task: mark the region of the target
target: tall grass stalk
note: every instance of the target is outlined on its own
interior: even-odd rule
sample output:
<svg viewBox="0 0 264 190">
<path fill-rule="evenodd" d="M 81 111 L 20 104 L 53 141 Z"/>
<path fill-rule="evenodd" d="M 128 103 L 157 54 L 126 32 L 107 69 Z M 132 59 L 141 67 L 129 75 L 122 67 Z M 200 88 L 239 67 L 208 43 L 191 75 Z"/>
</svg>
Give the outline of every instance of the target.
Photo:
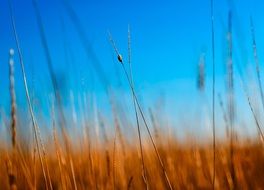
<svg viewBox="0 0 264 190">
<path fill-rule="evenodd" d="M 48 188 L 48 185 L 46 173 L 44 167 L 43 159 L 41 154 L 40 147 L 40 142 L 41 140 L 39 136 L 38 135 L 38 128 L 37 124 L 33 110 L 30 98 L 27 81 L 24 65 L 22 53 L 18 37 L 16 28 L 14 15 L 13 11 L 12 0 L 9 0 L 9 7 L 12 25 L 12 28 L 14 35 L 15 40 L 19 55 L 19 59 L 22 73 L 23 77 L 23 81 L 26 94 L 27 101 L 29 108 L 31 118 L 34 130 L 34 134 L 38 152 L 38 154 L 41 164 L 42 172 L 44 177 L 46 188 Z"/>
<path fill-rule="evenodd" d="M 84 48 L 88 58 L 91 60 L 90 62 L 100 81 L 103 86 L 105 91 L 108 93 L 109 83 L 107 77 L 97 56 L 87 36 L 84 28 L 78 16 L 74 10 L 69 3 L 69 1 L 67 0 L 62 0 L 64 6 L 68 15 L 72 21 L 73 25 L 74 25 L 79 36 L 81 40 L 81 42 Z"/>
<path fill-rule="evenodd" d="M 256 65 L 256 70 L 258 83 L 260 96 L 261 96 L 261 100 L 263 108 L 264 110 L 264 97 L 263 93 L 262 84 L 260 73 L 259 60 L 257 50 L 255 34 L 255 30 L 253 22 L 253 18 L 251 16 L 250 18 L 250 25 L 251 29 L 252 43 L 253 52 L 254 56 L 254 60 Z"/>
<path fill-rule="evenodd" d="M 48 68 L 50 75 L 53 88 L 55 94 L 56 102 L 58 103 L 60 120 L 60 125 L 63 138 L 66 149 L 67 157 L 70 164 L 72 178 L 73 180 L 74 189 L 77 190 L 76 179 L 73 164 L 72 158 L 70 152 L 70 145 L 69 140 L 65 127 L 65 119 L 62 107 L 61 97 L 58 90 L 59 88 L 58 82 L 56 78 L 55 72 L 53 68 L 52 63 L 51 55 L 49 50 L 47 41 L 46 36 L 44 31 L 44 27 L 39 9 L 37 2 L 37 0 L 32 0 L 32 2 L 36 15 L 37 22 L 40 34 L 41 41 L 43 46 L 45 55 L 47 60 Z"/>
<path fill-rule="evenodd" d="M 229 11 L 228 16 L 228 31 L 227 35 L 228 49 L 227 71 L 227 87 L 228 107 L 228 111 L 230 127 L 230 168 L 231 176 L 233 183 L 233 189 L 237 189 L 236 181 L 236 177 L 234 165 L 234 120 L 235 116 L 234 99 L 234 88 L 233 69 L 233 48 L 232 29 L 232 13 L 233 12 Z"/>
<path fill-rule="evenodd" d="M 61 97 L 58 90 L 59 90 L 59 86 L 54 69 L 52 64 L 52 60 L 50 52 L 48 46 L 47 40 L 44 29 L 44 26 L 37 1 L 38 0 L 32 0 L 32 3 L 35 11 L 38 29 L 39 29 L 40 35 L 41 44 L 42 44 L 46 59 L 47 59 L 47 63 L 48 69 L 51 79 L 51 81 L 54 93 L 55 93 L 56 103 L 58 104 L 59 110 L 60 122 L 61 129 L 63 133 L 67 133 L 64 130 L 65 120 L 62 108 Z M 67 143 L 64 144 L 67 146 Z"/>
<path fill-rule="evenodd" d="M 264 143 L 264 135 L 260 125 L 260 122 L 259 122 L 256 114 L 253 107 L 249 94 L 247 89 L 245 80 L 243 76 L 242 71 L 238 64 L 236 64 L 238 71 L 238 72 L 240 76 L 240 81 L 242 88 L 243 91 L 246 97 L 248 105 L 249 105 L 251 113 L 252 113 L 257 129 L 258 132 L 261 139 L 262 143 Z"/>
<path fill-rule="evenodd" d="M 150 189 L 149 188 L 147 177 L 146 168 L 144 160 L 143 146 L 142 141 L 141 132 L 140 128 L 139 121 L 138 113 L 135 100 L 135 98 L 132 94 L 133 105 L 136 118 L 137 129 L 139 142 L 140 144 L 140 152 L 142 168 L 142 172 L 143 180 L 145 184 L 146 189 Z M 134 87 L 134 82 L 132 72 L 133 74 L 132 70 L 131 55 L 132 55 L 131 50 L 131 35 L 130 26 L 128 26 L 128 59 L 129 73 L 130 81 L 132 85 L 133 89 Z"/>
<path fill-rule="evenodd" d="M 117 58 L 121 65 L 127 80 L 129 84 L 130 89 L 132 92 L 133 97 L 138 108 L 141 116 L 143 120 L 144 124 L 146 128 L 151 141 L 151 143 L 155 151 L 155 153 L 157 157 L 163 173 L 167 184 L 169 189 L 171 190 L 173 189 L 170 181 L 167 174 L 165 167 L 158 150 L 155 142 L 150 131 L 150 129 L 148 125 L 142 109 L 138 101 L 133 85 L 131 82 L 129 74 L 126 68 L 125 67 L 124 62 L 122 57 L 119 53 L 111 36 L 110 34 L 110 41 L 113 46 L 114 49 L 117 55 Z"/>
<path fill-rule="evenodd" d="M 250 98 L 246 83 L 244 76 L 243 78 L 243 73 L 241 67 L 240 68 L 239 64 L 235 64 L 235 65 L 237 68 L 238 73 L 240 77 L 240 81 L 242 88 L 243 91 L 246 97 L 247 101 L 248 104 L 251 112 L 253 116 L 253 118 L 255 122 L 257 129 L 258 132 L 261 140 L 263 144 L 264 142 L 264 135 L 260 125 L 260 122 L 259 122 L 256 114 L 254 110 L 253 105 Z"/>
<path fill-rule="evenodd" d="M 236 67 L 239 75 L 240 77 L 240 81 L 242 88 L 243 91 L 246 97 L 247 101 L 248 104 L 257 128 L 257 130 L 259 134 L 260 138 L 262 142 L 263 144 L 264 142 L 264 135 L 259 122 L 256 114 L 254 110 L 253 105 L 251 101 L 247 87 L 245 78 L 243 77 L 243 73 L 241 67 L 240 68 L 239 64 L 235 64 Z M 258 52 L 254 51 L 254 46 L 256 49 L 256 43 L 254 39 L 255 39 L 254 26 L 253 28 L 253 32 L 251 29 L 252 34 L 253 46 L 253 51 L 255 55 L 257 55 L 256 53 Z M 254 58 L 257 60 L 256 65 L 257 72 L 259 72 L 259 65 L 258 56 Z M 253 25 L 253 21 L 250 22 L 252 23 L 251 28 Z M 260 73 L 256 75 L 259 75 L 259 80 L 260 78 Z M 260 80 L 260 87 L 262 86 Z M 261 89 L 260 92 L 261 94 Z"/>
<path fill-rule="evenodd" d="M 165 177 L 165 179 L 170 190 L 172 190 L 173 189 L 170 181 L 167 174 L 165 167 L 158 150 L 155 142 L 150 131 L 150 129 L 148 125 L 142 109 L 139 103 L 133 87 L 130 81 L 129 84 L 129 85 L 131 89 L 136 103 L 146 128 L 152 144 L 154 149 L 159 162 L 162 169 L 162 171 Z M 126 76 L 128 81 L 129 81 L 129 76 L 127 71 L 123 64 L 122 63 L 122 67 Z"/>
<path fill-rule="evenodd" d="M 139 142 L 140 148 L 140 156 L 142 168 L 142 175 L 144 184 L 146 189 L 149 189 L 148 182 L 147 183 L 146 169 L 144 161 L 143 147 L 141 133 L 140 129 L 138 113 L 134 97 L 132 93 L 132 98 L 134 110 L 136 118 L 137 130 Z M 133 80 L 132 76 L 131 59 L 131 38 L 130 29 L 128 26 L 128 59 L 130 75 L 129 75 L 128 79 L 134 88 Z M 113 46 L 115 52 L 118 56 L 118 60 L 121 62 L 123 61 L 122 57 L 118 52 L 118 50 L 112 37 L 109 31 L 109 39 L 111 43 Z"/>
<path fill-rule="evenodd" d="M 57 138 L 57 134 L 55 124 L 54 117 L 53 119 L 53 139 L 54 141 L 56 154 L 58 162 L 60 176 L 60 180 L 62 188 L 64 190 L 65 188 L 64 178 L 62 169 L 61 158 L 61 153 L 59 149 L 59 144 Z"/>
<path fill-rule="evenodd" d="M 263 144 L 264 142 L 264 135 L 259 122 L 257 118 L 257 116 L 253 108 L 253 106 L 251 102 L 250 98 L 246 89 L 245 85 L 243 85 L 243 81 L 241 81 L 243 88 L 243 90 L 246 96 L 248 104 L 249 104 L 250 110 L 251 111 L 254 118 L 254 120 L 256 124 L 258 133 L 259 133 L 261 141 L 262 141 Z"/>
<path fill-rule="evenodd" d="M 211 0 L 211 28 L 212 46 L 212 57 L 213 71 L 212 90 L 212 112 L 213 112 L 212 116 L 212 120 L 213 136 L 213 181 L 212 186 L 213 184 L 213 189 L 215 189 L 215 185 L 216 165 L 216 142 L 215 125 L 215 39 L 214 22 L 214 2 L 215 1 Z"/>
<path fill-rule="evenodd" d="M 118 118 L 118 115 L 114 99 L 114 95 L 112 92 L 111 101 L 111 105 L 113 116 L 115 129 L 114 134 L 114 139 L 113 156 L 113 160 L 112 164 L 113 168 L 113 189 L 115 189 L 116 179 L 116 145 L 117 137 L 119 138 L 121 146 L 123 157 L 125 157 L 125 142 L 123 138 L 123 135 L 121 130 L 120 125 Z"/>
</svg>

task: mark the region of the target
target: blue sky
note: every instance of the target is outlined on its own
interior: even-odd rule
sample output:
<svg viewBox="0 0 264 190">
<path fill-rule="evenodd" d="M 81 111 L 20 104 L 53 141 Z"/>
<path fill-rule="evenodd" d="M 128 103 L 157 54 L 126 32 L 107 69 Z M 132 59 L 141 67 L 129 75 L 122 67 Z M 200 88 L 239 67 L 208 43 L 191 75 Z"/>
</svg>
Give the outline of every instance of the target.
<svg viewBox="0 0 264 190">
<path fill-rule="evenodd" d="M 121 68 L 116 60 L 116 56 L 109 42 L 107 31 L 110 31 L 121 54 L 127 61 L 127 29 L 129 24 L 131 29 L 132 41 L 132 60 L 134 77 L 138 93 L 144 100 L 144 104 L 150 104 L 159 98 L 160 94 L 165 94 L 169 105 L 169 110 L 193 110 L 193 102 L 197 101 L 196 82 L 196 70 L 201 52 L 206 53 L 206 94 L 210 99 L 211 79 L 211 43 L 210 0 L 147 0 L 143 1 L 135 0 L 68 0 L 77 15 L 88 39 L 113 89 L 124 94 L 129 93 Z M 91 60 L 85 51 L 75 27 L 66 10 L 62 4 L 63 0 L 37 0 L 43 21 L 53 64 L 61 81 L 65 78 L 65 82 L 76 94 L 84 90 L 92 91 L 98 96 L 99 101 L 105 102 L 104 93 L 96 74 L 92 69 Z M 264 3 L 260 0 L 243 0 L 239 1 L 215 0 L 216 62 L 217 92 L 224 93 L 226 50 L 227 15 L 229 10 L 233 10 L 234 50 L 234 57 L 246 73 L 250 68 L 254 69 L 249 22 L 250 15 L 252 15 L 254 22 L 260 61 L 263 64 L 264 39 L 263 35 L 264 29 L 262 22 L 263 17 Z M 45 96 L 51 92 L 49 77 L 44 53 L 41 43 L 35 15 L 31 0 L 13 0 L 16 24 L 24 56 L 30 87 L 33 83 L 31 79 L 33 75 L 36 95 L 45 102 Z M 8 48 L 15 48 L 7 0 L 1 0 L 0 5 L 0 85 L 1 97 L 0 104 L 2 108 L 9 104 L 8 80 Z M 16 84 L 18 100 L 18 104 L 24 105 L 24 95 L 19 64 L 16 64 Z M 239 93 L 241 87 L 237 82 L 238 101 L 245 101 Z M 117 72 L 121 77 L 122 84 L 120 88 L 117 77 Z M 238 106 L 245 107 L 246 103 L 242 103 Z"/>
</svg>

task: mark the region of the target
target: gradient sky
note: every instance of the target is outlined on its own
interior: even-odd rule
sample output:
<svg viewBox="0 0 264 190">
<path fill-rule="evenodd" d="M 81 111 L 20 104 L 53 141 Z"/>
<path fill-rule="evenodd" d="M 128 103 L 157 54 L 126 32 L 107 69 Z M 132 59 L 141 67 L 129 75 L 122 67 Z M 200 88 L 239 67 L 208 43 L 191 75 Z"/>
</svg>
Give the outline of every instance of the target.
<svg viewBox="0 0 264 190">
<path fill-rule="evenodd" d="M 129 92 L 120 66 L 116 60 L 116 56 L 108 39 L 108 31 L 110 31 L 121 54 L 127 61 L 127 29 L 129 24 L 131 29 L 132 43 L 132 56 L 133 72 L 137 90 L 140 96 L 144 99 L 144 103 L 147 104 L 158 99 L 161 94 L 165 94 L 171 110 L 178 110 L 179 114 L 185 110 L 191 110 L 192 103 L 196 101 L 198 94 L 196 90 L 196 70 L 201 52 L 206 53 L 206 94 L 210 99 L 212 61 L 211 54 L 211 39 L 210 0 L 204 0 L 114 0 L 68 0 L 79 18 L 91 45 L 111 85 L 116 91 Z M 99 97 L 104 93 L 96 74 L 92 69 L 91 60 L 87 55 L 74 25 L 61 1 L 63 0 L 38 0 L 41 15 L 43 20 L 49 48 L 51 52 L 52 60 L 58 76 L 63 85 L 68 86 L 76 93 L 86 90 L 94 92 Z M 233 10 L 234 50 L 234 58 L 245 71 L 254 67 L 249 20 L 251 14 L 254 21 L 259 56 L 261 65 L 264 59 L 264 34 L 263 16 L 264 4 L 262 0 L 243 0 L 237 1 L 215 0 L 216 62 L 217 92 L 223 93 L 225 76 L 227 16 L 229 10 Z M 36 96 L 44 98 L 50 91 L 50 82 L 44 53 L 41 43 L 35 15 L 31 0 L 13 0 L 16 23 L 24 57 L 30 87 L 35 86 Z M 0 88 L 1 96 L 0 103 L 1 107 L 9 106 L 8 77 L 8 48 L 15 48 L 8 5 L 8 0 L 0 0 Z M 24 95 L 19 64 L 16 64 L 16 84 L 18 100 L 18 104 L 24 105 Z M 238 102 L 246 99 L 240 98 L 243 94 L 238 93 Z M 99 98 L 104 106 L 105 98 Z M 238 83 L 237 92 L 241 88 Z M 123 83 L 120 87 L 119 80 Z"/>
</svg>

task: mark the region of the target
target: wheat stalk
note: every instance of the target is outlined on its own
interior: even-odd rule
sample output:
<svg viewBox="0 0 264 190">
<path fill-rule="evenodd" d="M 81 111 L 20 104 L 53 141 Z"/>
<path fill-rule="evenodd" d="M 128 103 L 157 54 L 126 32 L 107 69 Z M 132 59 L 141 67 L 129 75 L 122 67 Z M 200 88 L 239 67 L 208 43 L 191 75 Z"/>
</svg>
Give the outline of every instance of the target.
<svg viewBox="0 0 264 190">
<path fill-rule="evenodd" d="M 213 189 L 215 189 L 215 184 L 216 166 L 215 162 L 216 160 L 216 143 L 215 126 L 215 40 L 214 23 L 214 2 L 215 1 L 211 0 L 211 28 L 212 46 L 212 56 L 213 72 L 212 89 L 212 104 L 213 114 L 212 118 L 213 136 L 213 185 Z"/>
<path fill-rule="evenodd" d="M 122 57 L 119 53 L 111 36 L 110 34 L 110 41 L 112 44 L 117 54 L 117 58 L 119 62 L 120 62 L 125 75 L 127 80 L 129 84 L 129 86 L 132 92 L 133 97 L 138 108 L 141 116 L 143 120 L 144 124 L 146 128 L 151 141 L 153 147 L 155 151 L 155 153 L 158 159 L 160 165 L 162 169 L 162 171 L 165 177 L 165 179 L 169 188 L 170 189 L 172 190 L 173 189 L 171 185 L 171 183 L 169 179 L 163 162 L 161 158 L 155 142 L 153 138 L 148 125 L 142 109 L 138 101 L 133 85 L 131 82 L 128 71 L 127 70 L 124 65 L 124 62 Z"/>
<path fill-rule="evenodd" d="M 125 158 L 125 144 L 121 130 L 119 120 L 118 122 L 118 118 L 115 104 L 114 103 L 114 99 L 113 95 L 111 99 L 110 97 L 111 102 L 112 114 L 113 112 L 114 120 L 115 129 L 114 134 L 114 138 L 113 155 L 113 164 L 112 162 L 113 168 L 113 189 L 115 189 L 116 179 L 116 145 L 117 135 L 120 141 L 123 155 Z"/>
<path fill-rule="evenodd" d="M 138 133 L 138 137 L 140 144 L 140 152 L 142 167 L 142 173 L 143 179 L 146 189 L 150 189 L 149 188 L 147 177 L 146 168 L 144 161 L 144 157 L 142 141 L 141 133 L 140 128 L 139 122 L 138 113 L 134 96 L 132 95 L 134 110 L 136 118 L 137 128 Z M 131 55 L 131 37 L 130 26 L 128 26 L 128 59 L 129 71 L 130 79 L 133 89 L 134 87 L 134 82 L 132 72 Z"/>
<path fill-rule="evenodd" d="M 18 37 L 16 28 L 14 15 L 13 13 L 12 0 L 9 0 L 9 5 L 10 13 L 12 24 L 12 29 L 14 34 L 16 45 L 17 46 L 20 64 L 23 77 L 23 81 L 26 95 L 27 101 L 29 108 L 31 118 L 33 125 L 35 138 L 38 152 L 38 154 L 41 164 L 42 171 L 44 178 L 46 186 L 48 189 L 46 173 L 44 167 L 43 159 L 41 155 L 39 142 L 40 140 L 38 136 L 38 128 L 36 120 L 34 114 L 30 98 L 27 81 L 24 65 L 22 53 Z"/>
<path fill-rule="evenodd" d="M 251 29 L 252 43 L 253 52 L 254 56 L 254 60 L 256 65 L 256 70 L 258 82 L 259 90 L 261 98 L 261 100 L 263 108 L 264 110 L 264 98 L 262 86 L 262 83 L 260 75 L 259 60 L 257 50 L 255 34 L 255 30 L 253 22 L 253 18 L 251 16 L 250 18 L 250 25 Z"/>
<path fill-rule="evenodd" d="M 77 190 L 77 187 L 75 173 L 74 169 L 73 164 L 72 158 L 70 152 L 70 144 L 66 133 L 66 129 L 64 128 L 65 122 L 65 118 L 63 113 L 62 106 L 61 97 L 58 91 L 59 87 L 58 82 L 56 78 L 55 72 L 52 65 L 52 61 L 48 46 L 46 37 L 44 31 L 44 27 L 40 13 L 38 5 L 36 0 L 32 0 L 32 3 L 36 14 L 37 22 L 40 33 L 41 40 L 44 50 L 45 55 L 47 59 L 47 62 L 50 75 L 53 89 L 55 94 L 56 100 L 58 104 L 60 117 L 60 125 L 63 137 L 64 142 L 66 147 L 67 156 L 70 164 L 71 172 L 71 173 L 73 180 L 74 189 Z"/>
<path fill-rule="evenodd" d="M 55 117 L 54 106 L 52 103 L 52 117 L 53 133 L 53 139 L 55 146 L 56 155 L 58 162 L 60 174 L 60 178 L 61 184 L 63 190 L 65 189 L 64 177 L 62 169 L 61 158 L 61 154 L 58 141 L 57 136 L 55 120 Z"/>
<path fill-rule="evenodd" d="M 72 21 L 73 25 L 74 25 L 79 36 L 81 40 L 81 42 L 89 59 L 91 60 L 90 63 L 91 63 L 93 68 L 97 75 L 105 90 L 108 92 L 109 84 L 107 77 L 97 56 L 87 36 L 84 28 L 81 23 L 80 18 L 79 20 L 78 16 L 74 10 L 70 5 L 68 1 L 69 0 L 63 0 L 63 6 L 64 6 L 66 10 L 68 15 Z"/>
<path fill-rule="evenodd" d="M 233 183 L 233 188 L 236 189 L 236 177 L 234 165 L 234 119 L 235 115 L 234 100 L 234 88 L 233 69 L 233 50 L 232 31 L 232 13 L 233 12 L 229 11 L 228 18 L 228 31 L 227 35 L 228 49 L 227 71 L 227 83 L 228 107 L 228 111 L 230 126 L 230 164 L 231 176 Z"/>
</svg>

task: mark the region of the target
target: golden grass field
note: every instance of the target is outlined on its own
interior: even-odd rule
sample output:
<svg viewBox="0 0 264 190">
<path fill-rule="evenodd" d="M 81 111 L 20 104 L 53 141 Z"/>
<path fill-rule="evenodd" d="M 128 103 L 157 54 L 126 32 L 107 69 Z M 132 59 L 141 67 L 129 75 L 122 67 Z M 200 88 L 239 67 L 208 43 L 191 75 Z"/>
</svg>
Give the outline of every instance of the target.
<svg viewBox="0 0 264 190">
<path fill-rule="evenodd" d="M 43 190 L 63 190 L 74 189 L 117 190 L 130 189 L 138 190 L 142 189 L 151 190 L 173 189 L 178 190 L 190 189 L 199 190 L 213 189 L 221 190 L 228 189 L 233 190 L 254 189 L 259 190 L 264 189 L 264 150 L 263 143 L 264 137 L 256 107 L 248 91 L 248 82 L 242 73 L 238 72 L 241 82 L 244 96 L 254 122 L 251 127 L 256 128 L 258 133 L 252 138 L 237 135 L 240 131 L 235 117 L 243 111 L 236 108 L 235 83 L 233 70 L 232 17 L 231 11 L 228 16 L 226 79 L 226 98 L 224 103 L 220 97 L 216 98 L 215 85 L 215 59 L 213 54 L 212 89 L 212 98 L 208 110 L 209 114 L 200 116 L 210 120 L 210 134 L 203 130 L 205 139 L 196 140 L 197 136 L 186 136 L 184 140 L 180 140 L 176 134 L 168 132 L 174 130 L 173 125 L 169 127 L 162 122 L 163 114 L 154 109 L 154 113 L 149 116 L 139 100 L 134 84 L 131 66 L 130 28 L 128 28 L 128 60 L 125 60 L 119 52 L 114 40 L 109 31 L 109 41 L 116 55 L 116 59 L 124 75 L 131 98 L 131 105 L 127 106 L 122 93 L 119 99 L 104 73 L 95 54 L 92 50 L 77 15 L 65 0 L 65 6 L 83 45 L 86 49 L 87 56 L 92 58 L 93 66 L 105 89 L 107 102 L 111 108 L 110 114 L 103 115 L 104 110 L 97 110 L 82 99 L 83 110 L 68 112 L 62 103 L 63 95 L 60 91 L 60 82 L 53 67 L 50 51 L 37 1 L 33 0 L 33 7 L 35 11 L 37 24 L 39 30 L 41 43 L 45 54 L 51 84 L 52 92 L 48 100 L 50 104 L 48 108 L 47 115 L 38 115 L 36 110 L 41 109 L 32 101 L 41 97 L 33 97 L 33 89 L 28 87 L 28 78 L 20 45 L 19 34 L 16 29 L 15 19 L 12 7 L 12 1 L 9 0 L 10 12 L 13 35 L 17 47 L 9 51 L 9 90 L 10 98 L 10 113 L 0 112 L 1 120 L 0 130 L 5 132 L 0 137 L 0 190 Z M 255 92 L 260 96 L 264 109 L 264 99 L 260 74 L 253 23 L 251 18 L 252 44 L 256 69 L 258 91 Z M 198 65 L 197 95 L 205 96 L 205 59 L 203 54 Z M 22 94 L 17 94 L 15 85 L 18 80 L 22 80 L 26 104 L 26 108 L 18 107 L 16 97 Z M 222 129 L 228 131 L 222 139 L 216 130 L 216 118 L 220 118 L 224 121 L 218 125 L 223 125 Z M 214 36 L 213 1 L 211 1 L 212 43 L 212 52 L 215 52 Z M 196 127 L 205 127 L 205 123 L 190 121 Z M 15 76 L 14 68 L 21 70 L 22 78 Z M 218 100 L 222 111 L 216 112 L 215 105 Z M 181 128 L 182 133 L 189 131 L 182 121 Z M 189 118 L 188 108 L 182 112 Z M 89 112 L 97 112 L 91 116 Z M 149 108 L 154 106 L 148 104 Z M 196 133 L 195 129 L 192 133 Z"/>
<path fill-rule="evenodd" d="M 125 150 L 120 147 L 116 147 L 115 156 L 114 160 L 113 143 L 108 143 L 96 148 L 91 147 L 86 142 L 78 147 L 72 146 L 67 154 L 59 144 L 56 149 L 52 143 L 45 146 L 51 148 L 46 153 L 45 169 L 48 181 L 54 189 L 146 189 L 143 179 L 138 149 L 134 144 L 125 144 Z M 158 148 L 165 165 L 165 167 L 173 189 L 212 189 L 213 155 L 213 149 L 209 146 L 205 145 L 185 144 L 178 144 L 175 140 L 171 139 L 164 143 L 160 143 Z M 216 151 L 216 189 L 263 189 L 264 185 L 263 177 L 264 161 L 263 146 L 257 143 L 249 142 L 239 143 L 234 145 L 234 152 L 233 165 L 230 160 L 230 150 L 228 144 L 218 144 Z M 4 148 L 1 149 L 0 160 L 0 167 L 1 171 L 0 175 L 1 189 L 34 189 L 50 189 L 49 183 L 46 187 L 41 168 L 40 163 L 34 150 L 22 147 L 13 152 Z M 168 189 L 164 176 L 151 146 L 145 143 L 144 155 L 144 159 L 147 172 L 147 182 L 149 189 Z M 234 171 L 234 177 L 232 177 L 232 167 Z M 12 185 L 17 187 L 12 188 Z"/>
</svg>

